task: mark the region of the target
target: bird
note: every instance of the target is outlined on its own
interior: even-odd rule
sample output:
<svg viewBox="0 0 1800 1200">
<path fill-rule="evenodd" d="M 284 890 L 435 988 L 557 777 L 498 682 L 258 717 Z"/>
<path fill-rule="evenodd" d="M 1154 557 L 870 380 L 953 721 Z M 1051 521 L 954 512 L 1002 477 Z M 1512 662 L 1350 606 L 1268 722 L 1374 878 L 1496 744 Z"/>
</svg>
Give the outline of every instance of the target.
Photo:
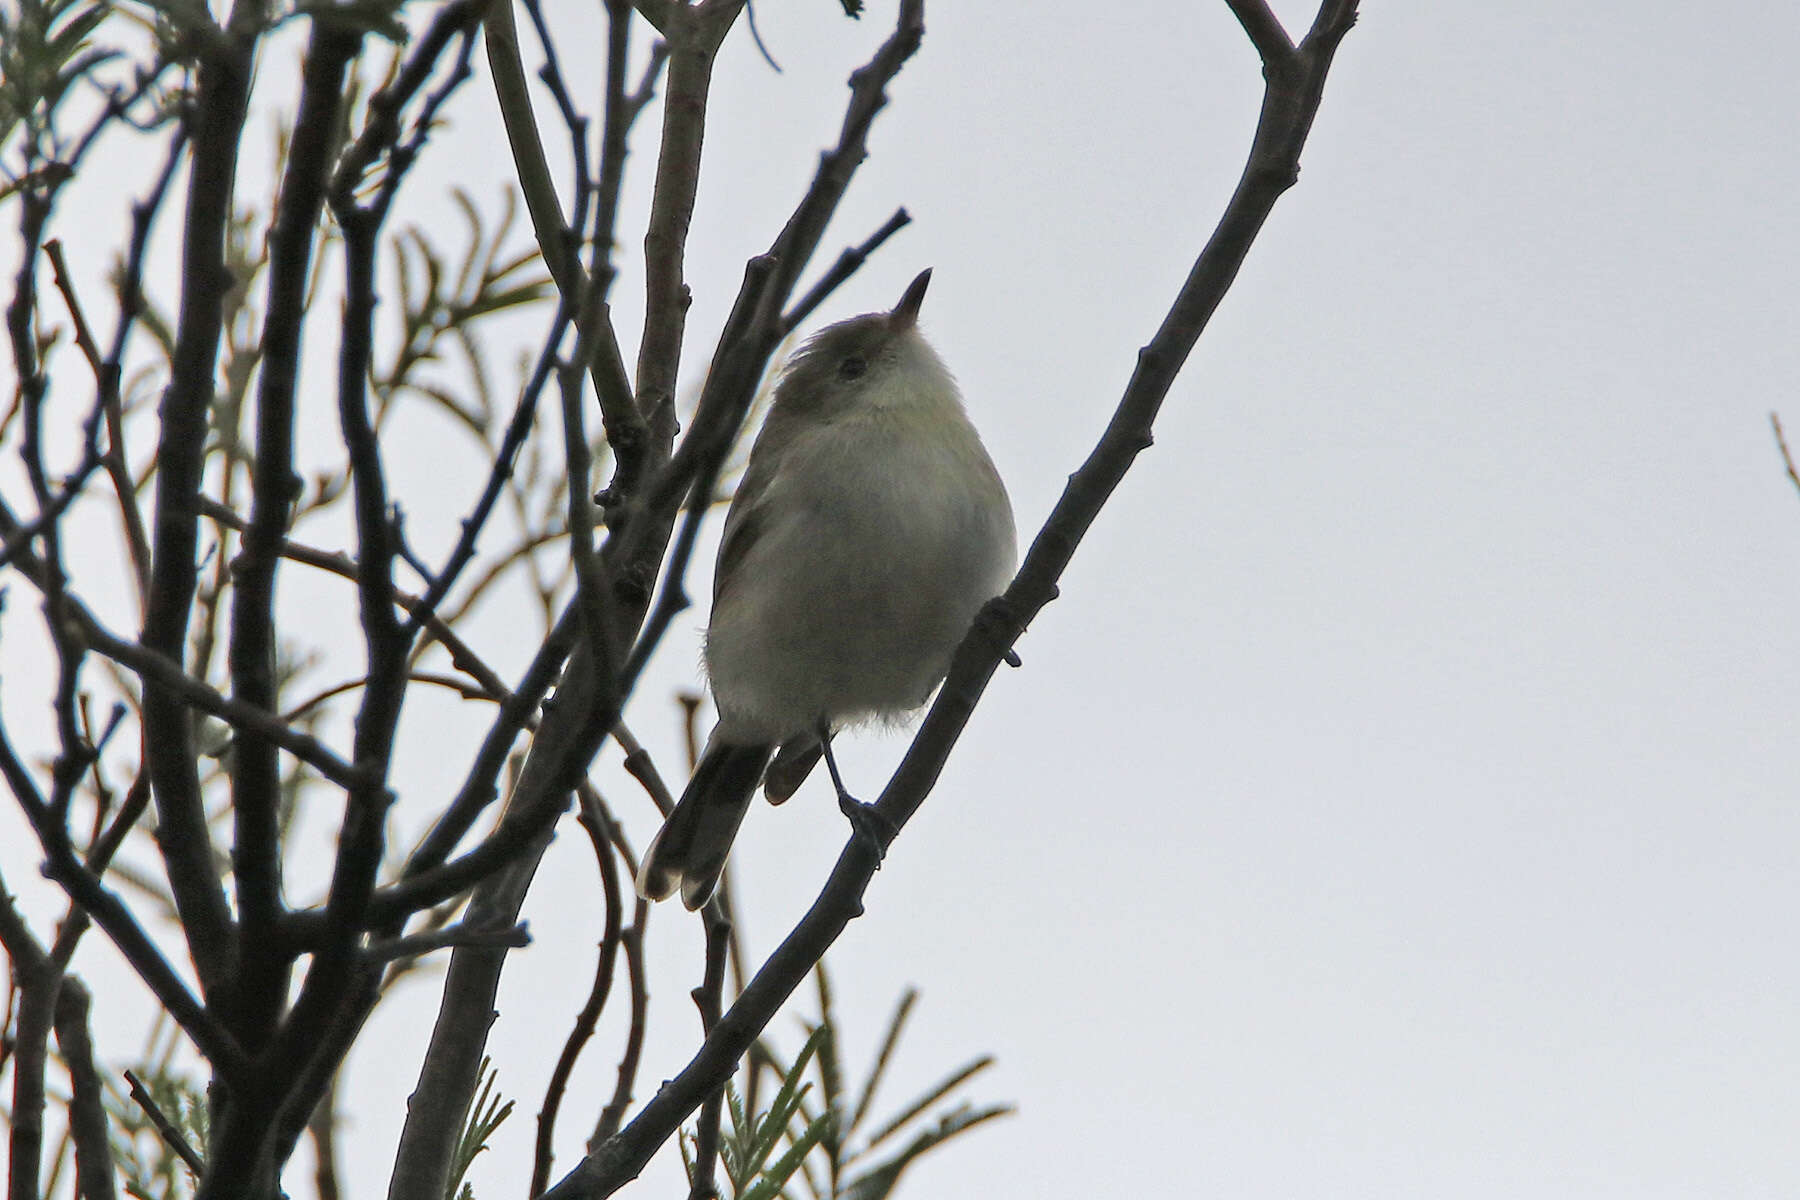
<svg viewBox="0 0 1800 1200">
<path fill-rule="evenodd" d="M 831 737 L 848 725 L 901 720 L 924 705 L 946 675 L 954 652 L 986 602 L 1003 592 L 1017 564 L 1015 523 L 1006 487 L 970 419 L 952 373 L 920 332 L 918 317 L 932 271 L 915 277 L 894 309 L 846 319 L 816 332 L 787 362 L 729 508 L 718 554 L 703 660 L 718 717 L 684 793 L 645 852 L 635 886 L 650 901 L 680 894 L 687 909 L 698 910 L 712 897 L 759 781 L 773 804 L 787 800 L 822 756 L 852 827 L 880 853 L 879 816 L 848 792 L 831 751 Z"/>
</svg>

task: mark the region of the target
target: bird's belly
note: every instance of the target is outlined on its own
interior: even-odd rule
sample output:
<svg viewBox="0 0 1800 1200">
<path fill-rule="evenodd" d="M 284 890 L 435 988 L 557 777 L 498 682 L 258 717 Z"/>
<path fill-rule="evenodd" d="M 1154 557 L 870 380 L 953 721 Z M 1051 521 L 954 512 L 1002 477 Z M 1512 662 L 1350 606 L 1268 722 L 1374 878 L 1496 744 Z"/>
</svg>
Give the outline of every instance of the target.
<svg viewBox="0 0 1800 1200">
<path fill-rule="evenodd" d="M 873 716 L 897 716 L 921 706 L 946 673 L 951 655 L 981 606 L 1005 581 L 992 578 L 998 556 L 980 528 L 980 515 L 956 504 L 907 505 L 879 495 L 865 495 L 805 509 L 782 527 L 768 529 L 739 569 L 752 574 L 780 564 L 785 578 L 747 576 L 715 607 L 708 639 L 707 665 L 724 723 L 775 740 L 815 727 L 822 719 L 837 725 Z"/>
</svg>

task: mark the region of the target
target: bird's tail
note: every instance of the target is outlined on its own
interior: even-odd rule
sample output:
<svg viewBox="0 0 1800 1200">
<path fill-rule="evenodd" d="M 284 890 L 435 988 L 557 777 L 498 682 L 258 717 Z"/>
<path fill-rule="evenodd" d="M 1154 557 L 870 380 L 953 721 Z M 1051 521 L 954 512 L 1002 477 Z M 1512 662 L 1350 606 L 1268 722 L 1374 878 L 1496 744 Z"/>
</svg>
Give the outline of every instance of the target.
<svg viewBox="0 0 1800 1200">
<path fill-rule="evenodd" d="M 715 738 L 707 747 L 682 797 L 646 851 L 636 881 L 637 893 L 649 900 L 663 900 L 679 889 L 685 906 L 690 910 L 700 909 L 715 891 L 738 829 L 775 747 L 764 744 L 728 744 Z"/>
</svg>

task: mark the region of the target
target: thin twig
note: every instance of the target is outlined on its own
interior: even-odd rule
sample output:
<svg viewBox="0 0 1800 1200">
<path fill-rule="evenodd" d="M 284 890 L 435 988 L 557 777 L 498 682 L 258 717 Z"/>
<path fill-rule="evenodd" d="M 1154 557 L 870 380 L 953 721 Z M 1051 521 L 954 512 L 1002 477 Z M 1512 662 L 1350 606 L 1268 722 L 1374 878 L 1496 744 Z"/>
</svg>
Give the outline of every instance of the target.
<svg viewBox="0 0 1800 1200">
<path fill-rule="evenodd" d="M 197 1180 L 205 1174 L 205 1163 L 177 1125 L 164 1114 L 140 1079 L 128 1069 L 124 1074 L 131 1096 L 144 1112 L 161 1138 L 180 1159 Z"/>
<path fill-rule="evenodd" d="M 716 897 L 705 906 L 703 917 L 705 944 L 703 981 L 691 994 L 701 1017 L 703 1037 L 711 1035 L 720 1020 L 731 925 Z M 722 1080 L 701 1105 L 696 1130 L 692 1181 L 688 1200 L 717 1200 L 718 1190 L 714 1180 L 726 1081 Z"/>
<path fill-rule="evenodd" d="M 674 809 L 675 799 L 657 770 L 650 754 L 637 740 L 622 722 L 614 727 L 614 738 L 625 752 L 623 766 L 642 786 L 660 813 L 665 817 Z"/>
<path fill-rule="evenodd" d="M 622 943 L 623 903 L 618 867 L 606 830 L 611 823 L 597 793 L 589 785 L 582 786 L 578 822 L 587 835 L 598 865 L 604 900 L 604 916 L 595 971 L 589 994 L 577 1015 L 556 1062 L 539 1111 L 531 1182 L 527 1195 L 535 1197 L 546 1189 L 553 1160 L 555 1126 L 570 1077 L 585 1045 L 591 1038 L 611 992 L 619 949 Z"/>
<path fill-rule="evenodd" d="M 778 329 L 783 339 L 811 315 L 822 302 L 857 271 L 872 253 L 912 220 L 905 208 L 899 208 L 885 223 L 860 245 L 845 249 L 833 265 L 798 302 L 783 314 Z"/>
<path fill-rule="evenodd" d="M 633 1099 L 647 1026 L 648 993 L 645 981 L 644 954 L 644 938 L 649 909 L 648 902 L 640 898 L 635 903 L 632 922 L 621 934 L 622 948 L 626 960 L 630 990 L 631 1013 L 626 1040 L 616 1072 L 615 1086 L 611 1097 L 599 1114 L 595 1130 L 586 1146 L 590 1154 L 616 1134 Z"/>
<path fill-rule="evenodd" d="M 104 361 L 93 336 L 74 288 L 60 241 L 52 237 L 45 242 L 44 251 L 52 266 L 55 283 L 63 298 L 75 330 L 76 343 L 98 379 L 104 368 Z"/>
<path fill-rule="evenodd" d="M 1771 412 L 1770 418 L 1774 433 L 1785 469 L 1788 476 L 1798 490 L 1800 488 L 1800 473 L 1797 473 L 1794 459 L 1789 449 L 1778 414 Z"/>
<path fill-rule="evenodd" d="M 337 1149 L 335 1136 L 337 1120 L 336 1102 L 338 1077 L 334 1075 L 322 1098 L 314 1107 L 307 1123 L 307 1131 L 313 1142 L 314 1173 L 315 1189 L 318 1200 L 341 1200 Z"/>
<path fill-rule="evenodd" d="M 381 964 L 419 957 L 439 950 L 464 946 L 518 948 L 531 944 L 528 927 L 524 923 L 502 928 L 471 928 L 466 923 L 436 931 L 411 935 L 372 945 L 363 954 L 368 964 Z"/>
<path fill-rule="evenodd" d="M 608 299 L 616 272 L 613 263 L 619 202 L 631 130 L 650 98 L 668 58 L 668 43 L 656 42 L 635 92 L 624 92 L 632 14 L 627 0 L 608 0 L 608 55 L 595 223 L 591 241 L 588 285 L 602 309 L 591 368 L 607 440 L 617 467 L 606 492 L 609 503 L 633 494 L 641 483 L 648 450 L 649 427 L 633 393 L 613 327 Z"/>
</svg>

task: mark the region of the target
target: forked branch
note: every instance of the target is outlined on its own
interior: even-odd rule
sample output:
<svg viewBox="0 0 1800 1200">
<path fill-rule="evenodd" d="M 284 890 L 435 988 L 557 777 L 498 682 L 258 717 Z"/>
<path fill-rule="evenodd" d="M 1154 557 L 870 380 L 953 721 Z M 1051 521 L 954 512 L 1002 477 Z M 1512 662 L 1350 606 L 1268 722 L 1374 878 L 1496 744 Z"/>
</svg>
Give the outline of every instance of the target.
<svg viewBox="0 0 1800 1200">
<path fill-rule="evenodd" d="M 1260 3 L 1232 3 L 1265 63 L 1265 93 L 1253 146 L 1238 187 L 1156 334 L 1139 353 L 1138 365 L 1096 447 L 1070 481 L 1007 593 L 985 609 L 955 655 L 949 677 L 903 761 L 875 806 L 898 831 L 926 797 L 990 678 L 1034 615 L 1055 597 L 1057 580 L 1100 510 L 1141 450 L 1151 444 L 1151 425 L 1177 374 L 1237 272 L 1275 202 L 1297 177 L 1298 163 L 1337 47 L 1355 20 L 1356 0 L 1326 0 L 1306 38 L 1289 53 L 1275 43 L 1279 30 Z M 729 1077 L 761 1031 L 860 909 L 878 860 L 865 845 L 851 838 L 818 899 L 718 1022 L 693 1060 L 627 1124 L 546 1195 L 554 1200 L 592 1200 L 611 1195 L 635 1176 L 694 1109 Z"/>
</svg>

